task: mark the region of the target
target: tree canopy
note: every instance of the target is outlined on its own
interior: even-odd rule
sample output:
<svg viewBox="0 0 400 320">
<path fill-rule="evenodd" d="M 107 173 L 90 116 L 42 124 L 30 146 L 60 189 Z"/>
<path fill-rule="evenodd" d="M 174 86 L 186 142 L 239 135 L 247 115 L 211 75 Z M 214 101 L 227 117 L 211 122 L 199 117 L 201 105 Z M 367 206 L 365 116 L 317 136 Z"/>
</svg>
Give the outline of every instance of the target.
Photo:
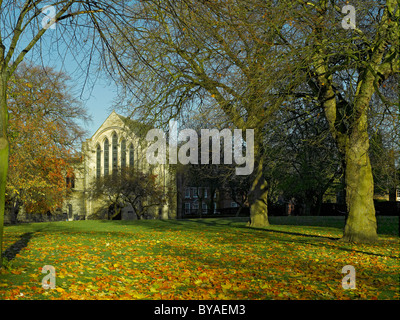
<svg viewBox="0 0 400 320">
<path fill-rule="evenodd" d="M 72 162 L 80 158 L 78 150 L 84 131 L 76 122 L 89 119 L 85 109 L 79 101 L 71 95 L 71 85 L 68 85 L 68 77 L 63 73 L 50 69 L 22 63 L 9 82 L 8 101 L 10 118 L 8 130 L 10 145 L 9 170 L 7 188 L 7 201 L 12 205 L 14 213 L 18 214 L 18 207 L 22 204 L 27 212 L 40 213 L 52 211 L 61 205 L 67 193 L 66 177 L 73 175 Z"/>
<path fill-rule="evenodd" d="M 377 239 L 375 212 L 373 201 L 373 177 L 369 155 L 370 137 L 368 133 L 369 110 L 374 110 L 373 98 L 380 100 L 388 109 L 396 106 L 385 87 L 399 72 L 399 10 L 397 1 L 355 1 L 357 24 L 348 28 L 347 11 L 343 13 L 344 1 L 261 1 L 257 0 L 216 2 L 212 1 L 166 1 L 145 1 L 139 5 L 142 15 L 135 26 L 128 26 L 134 48 L 142 53 L 142 59 L 131 59 L 133 51 L 129 44 L 122 42 L 117 47 L 131 77 L 121 76 L 120 81 L 124 86 L 128 108 L 137 116 L 162 122 L 191 109 L 195 105 L 205 112 L 217 109 L 224 115 L 223 119 L 231 122 L 238 128 L 256 128 L 256 169 L 250 195 L 252 226 L 268 226 L 267 207 L 267 185 L 262 168 L 265 154 L 262 131 L 280 106 L 303 101 L 312 109 L 316 106 L 321 107 L 342 162 L 348 214 L 344 240 L 353 241 L 373 241 Z M 342 21 L 347 22 L 344 29 Z"/>
</svg>

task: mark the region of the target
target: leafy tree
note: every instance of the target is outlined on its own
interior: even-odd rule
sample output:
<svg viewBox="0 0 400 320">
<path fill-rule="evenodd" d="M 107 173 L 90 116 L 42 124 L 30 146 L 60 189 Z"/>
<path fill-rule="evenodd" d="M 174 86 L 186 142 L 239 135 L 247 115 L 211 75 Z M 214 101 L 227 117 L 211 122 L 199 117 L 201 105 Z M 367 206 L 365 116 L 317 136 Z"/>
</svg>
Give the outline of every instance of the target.
<svg viewBox="0 0 400 320">
<path fill-rule="evenodd" d="M 388 194 L 393 189 L 397 187 L 398 183 L 398 178 L 396 174 L 396 163 L 399 159 L 399 154 L 395 152 L 395 150 L 386 145 L 382 134 L 379 130 L 372 135 L 371 142 L 370 154 L 373 177 L 374 177 L 374 190 L 376 195 L 384 196 Z"/>
<path fill-rule="evenodd" d="M 385 97 L 390 98 L 385 100 L 380 99 L 377 95 L 373 95 L 371 104 L 375 107 L 368 110 L 368 120 L 369 122 L 368 131 L 370 138 L 370 156 L 373 176 L 374 178 L 374 192 L 378 195 L 386 195 L 399 184 L 396 172 L 396 167 L 398 168 L 400 157 L 400 110 L 397 106 L 389 104 L 388 101 L 399 101 L 399 91 L 395 89 L 398 88 L 398 75 L 389 79 L 382 85 L 381 89 Z"/>
<path fill-rule="evenodd" d="M 251 187 L 252 177 L 251 175 L 247 176 L 239 176 L 235 174 L 231 167 L 230 174 L 224 183 L 224 187 L 227 188 L 230 197 L 239 207 L 238 211 L 236 212 L 236 216 L 239 216 L 243 208 L 247 207 L 249 198 L 249 194 Z"/>
<path fill-rule="evenodd" d="M 373 178 L 369 156 L 368 109 L 372 107 L 371 100 L 374 94 L 387 105 L 394 106 L 382 88 L 399 70 L 399 14 L 398 1 L 355 1 L 357 24 L 345 29 L 341 21 L 348 18 L 342 12 L 345 1 L 322 0 L 308 1 L 262 1 L 258 0 L 213 2 L 209 1 L 196 1 L 168 2 L 154 0 L 142 3 L 141 8 L 147 20 L 138 22 L 141 29 L 136 28 L 131 34 L 136 47 L 142 54 L 142 58 L 133 60 L 129 57 L 130 45 L 121 43 L 119 51 L 123 57 L 131 60 L 130 69 L 132 77 L 128 79 L 121 77 L 128 95 L 139 107 L 134 109 L 139 115 L 155 117 L 159 122 L 164 120 L 157 117 L 160 113 L 172 117 L 199 105 L 221 110 L 238 129 L 256 128 L 255 172 L 250 197 L 252 226 L 268 226 L 267 207 L 268 186 L 263 175 L 263 136 L 260 129 L 264 128 L 271 116 L 282 103 L 302 99 L 322 107 L 329 126 L 329 130 L 341 155 L 344 171 L 348 216 L 342 240 L 360 242 L 377 240 L 375 211 L 373 201 Z"/>
<path fill-rule="evenodd" d="M 348 217 L 344 231 L 343 241 L 366 242 L 377 240 L 375 210 L 373 201 L 374 187 L 369 151 L 370 141 L 368 133 L 368 110 L 375 107 L 370 101 L 375 95 L 389 106 L 396 106 L 381 89 L 391 77 L 399 73 L 399 4 L 396 0 L 378 1 L 355 1 L 352 5 L 356 8 L 357 24 L 353 29 L 342 29 L 340 21 L 345 18 L 342 12 L 343 1 L 320 1 L 297 1 L 301 6 L 301 10 L 292 11 L 291 28 L 285 29 L 282 35 L 296 59 L 302 63 L 298 66 L 303 72 L 303 81 L 308 84 L 310 91 L 297 91 L 297 97 L 304 93 L 304 98 L 316 101 L 323 107 L 332 137 L 334 138 L 343 161 Z"/>
<path fill-rule="evenodd" d="M 8 101 L 10 119 L 8 130 L 10 149 L 9 168 L 6 198 L 11 207 L 12 219 L 16 221 L 19 208 L 23 204 L 27 213 L 45 213 L 53 210 L 60 206 L 68 190 L 65 181 L 65 177 L 72 174 L 70 163 L 77 157 L 75 148 L 85 132 L 75 121 L 88 119 L 86 111 L 78 100 L 72 97 L 68 83 L 69 79 L 64 73 L 56 72 L 50 68 L 43 68 L 33 65 L 21 64 L 9 82 Z"/>
<path fill-rule="evenodd" d="M 107 207 L 107 211 L 108 219 L 112 220 L 116 215 L 120 214 L 121 210 L 125 205 L 122 194 L 124 191 L 124 187 L 121 182 L 121 178 L 119 174 L 113 174 L 111 175 L 107 175 L 96 178 L 96 180 L 92 182 L 91 188 L 91 192 L 90 197 L 99 201 L 103 200 L 103 201 Z M 113 210 L 113 214 L 109 215 L 112 208 Z"/>
<path fill-rule="evenodd" d="M 179 2 L 154 0 L 143 2 L 139 5 L 145 17 L 134 26 L 130 27 L 131 43 L 135 44 L 134 48 L 128 43 L 119 42 L 119 58 L 125 62 L 131 72 L 129 78 L 121 76 L 118 81 L 124 85 L 125 101 L 128 110 L 137 117 L 146 120 L 151 119 L 161 125 L 177 115 L 188 113 L 200 108 L 202 112 L 220 114 L 237 129 L 255 129 L 255 168 L 250 195 L 251 226 L 261 227 L 269 225 L 267 210 L 267 184 L 263 176 L 263 165 L 262 130 L 271 115 L 284 100 L 273 92 L 276 87 L 285 88 L 288 84 L 286 80 L 288 76 L 283 67 L 289 61 L 284 59 L 285 54 L 274 46 L 275 41 L 280 42 L 279 33 L 286 21 L 284 6 L 277 2 L 251 0 L 245 1 L 236 1 L 230 0 L 222 2 L 206 1 L 183 1 Z M 142 59 L 132 59 L 130 54 L 134 51 L 139 51 Z"/>
<path fill-rule="evenodd" d="M 145 173 L 135 169 L 125 168 L 108 175 L 102 176 L 93 181 L 91 188 L 91 197 L 100 200 L 105 200 L 108 206 L 114 207 L 114 212 L 113 216 L 109 217 L 111 219 L 120 213 L 120 210 L 130 203 L 138 219 L 143 219 L 148 213 L 149 208 L 163 205 L 167 199 L 168 194 L 161 185 L 157 182 L 157 175 L 150 173 Z"/>
<path fill-rule="evenodd" d="M 265 147 L 268 151 L 265 162 L 266 175 L 270 186 L 274 186 L 270 193 L 276 197 L 270 199 L 276 202 L 279 196 L 287 200 L 294 198 L 304 209 L 304 215 L 313 212 L 319 213 L 324 194 L 332 186 L 335 181 L 339 180 L 343 173 L 339 154 L 334 141 L 330 135 L 327 122 L 320 107 L 311 108 L 300 101 L 281 108 L 275 116 L 269 127 L 265 129 Z"/>
<path fill-rule="evenodd" d="M 85 75 L 90 74 L 90 65 L 94 62 L 95 52 L 99 53 L 100 62 L 105 62 L 109 55 L 114 55 L 115 60 L 119 61 L 110 43 L 112 38 L 108 30 L 121 28 L 127 20 L 132 20 L 135 13 L 127 6 L 125 1 L 111 0 L 86 0 L 82 1 L 70 0 L 53 1 L 45 3 L 41 0 L 0 0 L 0 7 L 0 251 L 2 253 L 5 194 L 7 179 L 9 151 L 8 124 L 8 112 L 7 97 L 10 80 L 19 65 L 25 58 L 27 54 L 37 50 L 35 57 L 42 57 L 43 48 L 47 47 L 50 53 L 57 54 L 62 59 L 69 53 L 77 58 L 87 59 L 85 64 L 83 60 L 78 63 Z M 52 7 L 46 6 L 46 10 L 42 11 L 46 3 Z"/>
<path fill-rule="evenodd" d="M 200 164 L 190 164 L 187 173 L 187 180 L 190 181 L 191 186 L 196 187 L 196 195 L 199 203 L 198 211 L 201 217 L 202 213 L 202 203 L 207 203 L 208 212 L 209 214 L 213 213 L 214 209 L 215 195 L 216 197 L 217 192 L 221 190 L 223 181 L 225 177 L 225 173 L 222 169 L 222 165 L 204 164 L 198 163 Z M 207 195 L 206 199 L 204 191 L 205 187 L 208 190 Z"/>
</svg>

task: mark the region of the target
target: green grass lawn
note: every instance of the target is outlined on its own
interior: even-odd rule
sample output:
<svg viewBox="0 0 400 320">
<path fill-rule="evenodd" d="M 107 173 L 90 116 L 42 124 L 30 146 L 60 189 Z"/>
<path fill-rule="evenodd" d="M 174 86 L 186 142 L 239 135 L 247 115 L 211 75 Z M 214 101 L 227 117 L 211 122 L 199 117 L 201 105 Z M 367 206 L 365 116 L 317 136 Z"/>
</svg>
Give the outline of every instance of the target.
<svg viewBox="0 0 400 320">
<path fill-rule="evenodd" d="M 336 241 L 341 236 L 344 223 L 344 217 L 270 217 L 271 227 L 264 229 L 247 228 L 245 219 L 150 220 L 142 221 L 82 221 L 27 224 L 5 227 L 5 245 L 7 259 L 4 267 L 0 272 L 0 299 L 211 299 L 399 299 L 399 252 L 398 217 L 378 217 L 378 230 L 380 241 L 374 244 L 355 245 Z M 356 273 L 356 289 L 343 290 L 341 269 L 347 265 L 355 266 Z M 56 271 L 56 289 L 42 289 L 41 280 L 46 275 L 41 272 L 43 265 L 52 265 Z"/>
</svg>

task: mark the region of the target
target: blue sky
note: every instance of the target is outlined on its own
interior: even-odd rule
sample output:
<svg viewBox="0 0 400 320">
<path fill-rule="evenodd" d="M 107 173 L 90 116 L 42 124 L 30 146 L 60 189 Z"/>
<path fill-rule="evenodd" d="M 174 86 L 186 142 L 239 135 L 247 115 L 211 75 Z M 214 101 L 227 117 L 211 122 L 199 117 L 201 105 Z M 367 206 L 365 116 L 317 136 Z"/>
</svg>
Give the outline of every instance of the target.
<svg viewBox="0 0 400 320">
<path fill-rule="evenodd" d="M 99 81 L 95 84 L 90 96 L 91 97 L 86 98 L 83 102 L 87 108 L 88 112 L 92 116 L 92 121 L 85 125 L 83 125 L 88 132 L 87 138 L 91 137 L 100 126 L 105 120 L 112 110 L 112 106 L 115 95 L 115 90 L 114 86 L 107 84 L 106 81 Z"/>
<path fill-rule="evenodd" d="M 105 75 L 100 74 L 94 83 L 90 83 L 83 87 L 84 76 L 77 75 L 76 66 L 71 62 L 65 61 L 64 66 L 58 65 L 48 65 L 59 71 L 63 71 L 71 77 L 71 82 L 74 86 L 73 95 L 76 99 L 80 100 L 85 107 L 92 120 L 87 123 L 80 123 L 87 132 L 87 136 L 84 138 L 90 138 L 105 120 L 112 111 L 113 109 L 113 100 L 116 96 L 116 85 L 107 79 Z"/>
<path fill-rule="evenodd" d="M 90 138 L 113 110 L 113 100 L 116 96 L 117 89 L 115 83 L 108 78 L 104 71 L 96 71 L 98 60 L 97 52 L 94 54 L 91 68 L 89 74 L 89 78 L 87 78 L 87 70 L 88 56 L 83 55 L 88 52 L 84 50 L 79 52 L 79 46 L 73 49 L 73 53 L 66 49 L 66 44 L 62 41 L 57 41 L 60 32 L 58 28 L 54 30 L 50 29 L 43 35 L 41 44 L 37 44 L 28 54 L 25 60 L 29 60 L 34 64 L 52 68 L 56 71 L 61 71 L 67 74 L 71 79 L 70 84 L 73 90 L 72 95 L 83 103 L 92 119 L 89 123 L 81 123 L 88 133 L 85 138 Z M 27 41 L 23 37 L 19 44 L 20 48 L 26 47 Z M 28 40 L 30 40 L 29 33 Z M 40 45 L 42 48 L 40 52 Z"/>
<path fill-rule="evenodd" d="M 71 84 L 74 86 L 73 91 L 73 96 L 81 101 L 86 108 L 88 113 L 91 117 L 92 121 L 88 123 L 82 123 L 81 125 L 89 132 L 85 138 L 90 138 L 113 110 L 113 100 L 116 96 L 117 87 L 113 82 L 109 80 L 105 74 L 100 72 L 97 76 L 90 77 L 89 83 L 84 86 L 86 75 L 82 75 L 77 66 L 77 62 L 73 60 L 72 56 L 67 56 L 63 62 L 57 61 L 57 55 L 50 60 L 47 60 L 48 64 L 46 65 L 53 68 L 57 71 L 62 71 L 71 77 Z"/>
<path fill-rule="evenodd" d="M 88 80 L 85 73 L 83 76 L 81 71 L 77 67 L 77 63 L 72 56 L 67 56 L 65 59 L 63 64 L 56 62 L 50 65 L 55 69 L 63 71 L 71 77 L 71 83 L 74 87 L 73 93 L 74 97 L 78 99 L 83 103 L 92 119 L 92 121 L 88 123 L 82 123 L 82 126 L 89 132 L 86 138 L 90 138 L 113 110 L 113 99 L 116 97 L 117 87 L 114 82 L 107 78 L 105 72 L 99 72 L 95 75 L 89 76 Z M 86 68 L 84 65 L 83 69 L 86 73 Z M 87 84 L 84 84 L 86 78 Z M 93 74 L 94 70 L 89 73 Z"/>
<path fill-rule="evenodd" d="M 63 28 L 48 29 L 41 39 L 27 55 L 24 60 L 29 60 L 34 64 L 52 68 L 56 71 L 61 71 L 70 76 L 73 89 L 72 95 L 76 98 L 82 101 L 92 119 L 91 122 L 82 125 L 88 132 L 87 138 L 91 137 L 111 112 L 113 108 L 113 100 L 116 96 L 116 85 L 108 79 L 104 73 L 95 71 L 95 67 L 97 56 L 95 55 L 88 82 L 84 87 L 86 76 L 86 66 L 88 61 L 85 50 L 80 51 L 79 46 L 73 47 L 73 53 L 67 51 L 65 41 L 57 41 L 64 30 Z M 30 31 L 23 33 L 17 47 L 16 52 L 20 51 L 28 44 L 32 37 Z M 10 36 L 4 39 L 6 47 L 10 41 Z M 65 39 L 69 39 L 67 35 Z"/>
</svg>

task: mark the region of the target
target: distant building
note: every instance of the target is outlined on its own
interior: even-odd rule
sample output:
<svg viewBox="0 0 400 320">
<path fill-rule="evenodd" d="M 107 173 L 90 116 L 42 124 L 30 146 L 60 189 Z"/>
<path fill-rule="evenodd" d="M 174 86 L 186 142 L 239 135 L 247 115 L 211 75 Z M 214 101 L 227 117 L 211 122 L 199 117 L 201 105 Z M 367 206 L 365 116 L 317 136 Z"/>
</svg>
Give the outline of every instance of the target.
<svg viewBox="0 0 400 320">
<path fill-rule="evenodd" d="M 389 194 L 389 201 L 399 201 L 400 203 L 400 187 L 396 188 L 391 189 L 391 190 Z"/>
<path fill-rule="evenodd" d="M 146 160 L 145 151 L 146 142 L 144 138 L 146 131 L 143 124 L 126 118 L 117 114 L 113 111 L 91 138 L 87 139 L 82 145 L 82 162 L 75 165 L 74 178 L 68 177 L 66 182 L 71 186 L 71 191 L 63 206 L 63 210 L 67 215 L 67 220 L 74 220 L 102 218 L 106 217 L 109 209 L 107 202 L 96 199 L 91 199 L 90 194 L 90 186 L 95 179 L 100 176 L 110 174 L 119 168 L 127 167 L 136 168 L 147 173 L 150 167 Z M 170 174 L 169 165 L 159 165 L 151 167 L 152 173 L 157 175 L 158 183 L 163 186 L 167 186 L 176 185 L 175 174 Z M 166 205 L 151 208 L 152 216 L 162 218 L 174 218 L 176 214 L 176 198 L 169 200 Z M 130 205 L 122 209 L 121 215 L 121 219 L 125 220 L 136 219 L 136 215 Z"/>
<path fill-rule="evenodd" d="M 239 207 L 238 203 L 233 200 L 226 188 L 216 188 L 213 190 L 208 186 L 201 187 L 195 186 L 195 184 L 186 177 L 185 173 L 177 173 L 176 182 L 177 180 L 177 216 L 180 218 L 189 217 L 195 215 L 216 215 L 227 211 L 227 209 L 233 209 L 228 211 L 231 212 L 234 216 Z"/>
<path fill-rule="evenodd" d="M 22 205 L 17 221 L 32 221 L 36 222 L 58 220 L 69 220 L 106 219 L 111 209 L 108 199 L 91 199 L 91 186 L 97 177 L 110 174 L 115 170 L 125 167 L 135 168 L 144 172 L 151 172 L 157 176 L 159 186 L 175 190 L 169 194 L 165 205 L 150 207 L 149 217 L 165 219 L 182 218 L 200 214 L 218 214 L 224 209 L 229 209 L 234 214 L 238 204 L 230 198 L 230 194 L 225 190 L 215 190 L 213 197 L 211 187 L 195 187 L 193 182 L 187 181 L 187 177 L 176 173 L 175 165 L 149 165 L 146 159 L 147 142 L 144 138 L 150 128 L 138 122 L 126 118 L 113 111 L 91 137 L 82 143 L 82 157 L 73 163 L 73 174 L 66 177 L 66 183 L 68 191 L 62 207 L 46 215 L 26 214 Z M 137 219 L 131 204 L 121 210 L 120 219 L 125 220 Z M 6 223 L 11 223 L 10 215 L 6 214 L 5 219 Z"/>
</svg>

